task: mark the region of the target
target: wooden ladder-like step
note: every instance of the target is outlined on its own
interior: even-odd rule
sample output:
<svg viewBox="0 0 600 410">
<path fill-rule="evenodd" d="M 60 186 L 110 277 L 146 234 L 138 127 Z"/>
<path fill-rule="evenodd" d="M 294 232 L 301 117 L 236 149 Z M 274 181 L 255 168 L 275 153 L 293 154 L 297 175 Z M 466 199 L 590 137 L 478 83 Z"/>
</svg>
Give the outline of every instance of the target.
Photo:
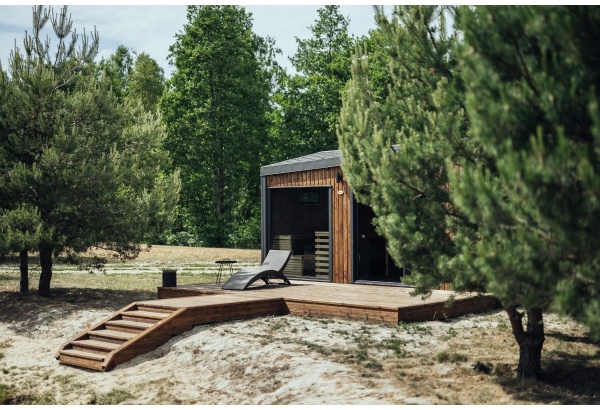
<svg viewBox="0 0 600 410">
<path fill-rule="evenodd" d="M 90 339 L 84 339 L 82 340 L 75 340 L 71 342 L 72 348 L 75 350 L 85 351 L 90 353 L 103 354 L 105 355 L 109 352 L 117 348 L 122 345 L 119 343 L 114 343 L 104 342 L 96 340 Z"/>
<path fill-rule="evenodd" d="M 153 325 L 153 323 L 143 322 L 128 320 L 121 319 L 119 320 L 113 320 L 107 321 L 105 325 L 108 330 L 112 330 L 122 332 L 140 333 L 139 332 L 147 329 Z"/>
<path fill-rule="evenodd" d="M 62 350 L 60 357 L 60 360 L 62 363 L 99 370 L 102 370 L 102 364 L 106 357 L 106 354 L 100 354 L 92 353 L 84 351 L 72 349 Z"/>
<path fill-rule="evenodd" d="M 113 360 L 113 355 L 166 322 L 178 310 L 174 309 L 139 306 L 134 303 L 119 311 L 103 321 L 78 335 L 60 348 L 55 357 L 62 363 L 97 370 L 107 370 L 114 365 Z"/>
</svg>

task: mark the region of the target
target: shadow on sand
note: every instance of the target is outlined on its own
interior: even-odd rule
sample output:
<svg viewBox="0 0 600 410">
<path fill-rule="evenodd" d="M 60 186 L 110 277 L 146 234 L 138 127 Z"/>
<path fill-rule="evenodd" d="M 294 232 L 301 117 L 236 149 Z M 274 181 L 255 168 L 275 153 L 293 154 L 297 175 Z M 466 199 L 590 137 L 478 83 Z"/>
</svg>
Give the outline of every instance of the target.
<svg viewBox="0 0 600 410">
<path fill-rule="evenodd" d="M 597 405 L 600 401 L 600 391 L 598 387 L 600 378 L 600 368 L 597 361 L 600 356 L 600 345 L 585 337 L 572 336 L 554 332 L 545 334 L 547 338 L 553 338 L 570 343 L 580 343 L 597 347 L 596 353 L 591 355 L 583 353 L 575 354 L 553 351 L 542 354 L 542 374 L 539 380 L 529 381 L 520 381 L 515 378 L 500 379 L 500 383 L 506 392 L 516 399 L 536 403 L 552 404 Z"/>
<path fill-rule="evenodd" d="M 118 310 L 135 301 L 150 300 L 156 299 L 156 292 L 138 291 L 71 288 L 53 288 L 51 297 L 40 297 L 35 291 L 27 294 L 21 294 L 17 292 L 0 292 L 0 322 L 12 324 L 13 329 L 17 330 L 23 327 L 24 330 L 39 320 L 40 316 L 50 323 L 54 320 L 79 311 L 99 309 Z"/>
</svg>

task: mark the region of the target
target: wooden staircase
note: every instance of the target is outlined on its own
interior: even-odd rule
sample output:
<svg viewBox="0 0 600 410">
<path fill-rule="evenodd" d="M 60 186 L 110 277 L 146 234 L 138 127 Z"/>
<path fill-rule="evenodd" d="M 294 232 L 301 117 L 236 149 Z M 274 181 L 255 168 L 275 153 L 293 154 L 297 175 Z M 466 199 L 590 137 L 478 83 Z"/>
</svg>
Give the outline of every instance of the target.
<svg viewBox="0 0 600 410">
<path fill-rule="evenodd" d="M 61 347 L 55 356 L 62 363 L 92 369 L 105 371 L 136 356 L 153 350 L 175 335 L 191 329 L 193 325 L 177 323 L 175 318 L 186 309 L 145 306 L 136 302 L 131 304 L 115 313 L 108 318 L 76 336 Z"/>
<path fill-rule="evenodd" d="M 55 356 L 61 363 L 95 370 L 106 371 L 139 355 L 152 351 L 176 335 L 192 329 L 196 325 L 265 316 L 290 314 L 283 299 L 279 297 L 269 297 L 239 293 L 231 295 L 211 295 L 149 301 L 135 302 L 118 311 L 106 319 L 79 334 L 61 346 Z"/>
</svg>

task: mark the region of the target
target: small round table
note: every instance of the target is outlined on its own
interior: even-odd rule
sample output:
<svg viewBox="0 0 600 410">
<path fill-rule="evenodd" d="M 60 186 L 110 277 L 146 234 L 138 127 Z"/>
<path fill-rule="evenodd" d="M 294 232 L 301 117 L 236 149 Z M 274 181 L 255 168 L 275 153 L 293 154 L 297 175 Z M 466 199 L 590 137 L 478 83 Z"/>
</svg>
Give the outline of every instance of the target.
<svg viewBox="0 0 600 410">
<path fill-rule="evenodd" d="M 221 260 L 215 261 L 215 263 L 220 264 L 219 268 L 216 281 L 215 284 L 220 284 L 220 282 L 222 274 L 226 268 L 227 264 L 229 267 L 229 272 L 231 277 L 233 274 L 233 264 L 238 262 L 234 260 L 230 260 L 226 259 L 227 260 Z"/>
</svg>

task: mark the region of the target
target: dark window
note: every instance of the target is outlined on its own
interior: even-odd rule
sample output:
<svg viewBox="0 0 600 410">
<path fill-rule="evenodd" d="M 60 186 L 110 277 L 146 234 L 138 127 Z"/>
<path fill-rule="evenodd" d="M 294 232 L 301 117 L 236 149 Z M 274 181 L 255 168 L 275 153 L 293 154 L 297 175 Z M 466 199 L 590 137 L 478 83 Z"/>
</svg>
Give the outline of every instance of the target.
<svg viewBox="0 0 600 410">
<path fill-rule="evenodd" d="M 319 191 L 314 190 L 316 191 L 305 191 L 301 192 L 300 197 L 300 203 L 304 205 L 316 205 L 320 204 L 320 195 Z"/>
</svg>

